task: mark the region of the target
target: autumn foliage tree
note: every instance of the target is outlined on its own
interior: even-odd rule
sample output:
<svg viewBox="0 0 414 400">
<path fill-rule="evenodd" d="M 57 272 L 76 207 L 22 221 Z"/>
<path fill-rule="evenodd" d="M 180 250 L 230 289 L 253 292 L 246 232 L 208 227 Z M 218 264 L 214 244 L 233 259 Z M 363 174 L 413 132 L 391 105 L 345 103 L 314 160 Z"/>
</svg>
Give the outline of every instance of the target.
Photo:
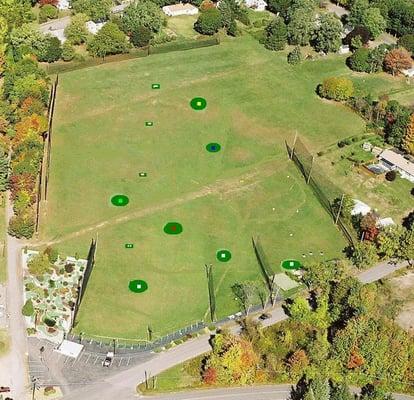
<svg viewBox="0 0 414 400">
<path fill-rule="evenodd" d="M 412 64 L 410 53 L 406 49 L 402 48 L 397 48 L 390 51 L 385 55 L 384 62 L 384 66 L 386 70 L 394 75 L 399 74 L 401 70 L 410 68 Z"/>
<path fill-rule="evenodd" d="M 250 342 L 243 338 L 234 336 L 227 332 L 223 332 L 216 335 L 213 341 L 213 352 L 206 358 L 203 373 L 203 380 L 206 382 L 229 385 L 234 384 L 244 385 L 253 383 L 257 381 L 257 368 L 259 359 Z"/>
<path fill-rule="evenodd" d="M 414 113 L 413 113 L 410 118 L 409 124 L 408 124 L 405 136 L 402 143 L 402 146 L 405 151 L 413 155 L 414 155 Z"/>
<path fill-rule="evenodd" d="M 39 2 L 38 2 L 41 7 L 45 5 L 49 5 L 56 6 L 58 5 L 58 0 L 39 0 Z"/>
</svg>

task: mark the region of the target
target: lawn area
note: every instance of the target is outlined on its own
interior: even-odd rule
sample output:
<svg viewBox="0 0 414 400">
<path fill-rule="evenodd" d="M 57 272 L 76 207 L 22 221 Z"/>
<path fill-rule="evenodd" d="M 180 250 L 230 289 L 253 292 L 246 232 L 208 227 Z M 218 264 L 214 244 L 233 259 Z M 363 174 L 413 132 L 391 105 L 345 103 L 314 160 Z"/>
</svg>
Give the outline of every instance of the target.
<svg viewBox="0 0 414 400">
<path fill-rule="evenodd" d="M 177 39 L 183 38 L 187 39 L 191 39 L 195 38 L 201 35 L 195 31 L 193 27 L 197 19 L 197 15 L 193 16 L 188 15 L 188 16 L 167 17 L 167 28 L 175 32 Z"/>
<path fill-rule="evenodd" d="M 362 149 L 363 142 L 368 141 L 374 145 L 384 147 L 384 144 L 379 136 L 375 135 L 370 139 L 363 140 L 342 148 L 337 147 L 317 159 L 317 165 L 324 170 L 326 174 L 340 186 L 345 192 L 366 203 L 379 212 L 382 217 L 392 217 L 395 222 L 401 222 L 401 220 L 413 207 L 413 201 L 410 192 L 414 184 L 407 180 L 399 177 L 393 182 L 389 182 L 384 180 L 379 180 L 363 172 L 354 166 L 355 160 L 364 163 L 371 161 L 377 163 L 375 157 L 371 152 L 367 152 Z"/>
<path fill-rule="evenodd" d="M 207 316 L 208 295 L 204 264 L 213 263 L 218 318 L 238 310 L 230 286 L 239 281 L 261 279 L 251 244 L 251 235 L 260 235 L 262 244 L 276 272 L 284 258 L 328 259 L 339 256 L 346 243 L 286 155 L 284 140 L 292 140 L 296 130 L 314 153 L 345 137 L 364 133 L 364 121 L 346 107 L 319 99 L 315 92 L 316 86 L 327 76 L 349 74 L 342 57 L 333 56 L 291 67 L 286 62 L 286 54 L 268 52 L 249 35 L 225 41 L 220 46 L 158 55 L 71 72 L 60 76 L 55 117 L 47 214 L 41 221 L 41 239 L 57 241 L 56 247 L 66 254 L 86 255 L 91 237 L 99 233 L 97 260 L 80 312 L 76 330 L 95 335 L 144 338 L 148 323 L 159 336 Z M 134 279 L 145 279 L 150 289 L 141 295 L 128 291 L 128 282 Z M 184 229 L 181 235 L 165 235 L 162 227 L 169 221 L 179 221 Z M 207 99 L 207 109 L 194 112 L 188 102 L 197 95 Z M 131 202 L 125 207 L 113 207 L 109 199 L 116 194 L 126 194 Z M 218 249 L 229 249 L 233 256 L 227 264 L 214 259 Z M 211 142 L 221 143 L 222 149 L 217 153 L 208 153 L 204 147 Z M 161 90 L 151 90 L 151 83 L 161 83 Z M 125 243 L 134 243 L 134 249 L 125 249 Z M 154 121 L 154 126 L 146 127 L 144 121 Z M 139 178 L 139 172 L 147 172 L 147 178 Z"/>
</svg>

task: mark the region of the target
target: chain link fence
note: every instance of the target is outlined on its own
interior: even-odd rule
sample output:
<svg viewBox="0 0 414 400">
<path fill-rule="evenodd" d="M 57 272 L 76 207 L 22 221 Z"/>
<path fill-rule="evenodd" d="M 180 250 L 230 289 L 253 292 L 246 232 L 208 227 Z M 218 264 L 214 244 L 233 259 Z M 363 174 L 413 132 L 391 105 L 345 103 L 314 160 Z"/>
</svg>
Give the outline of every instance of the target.
<svg viewBox="0 0 414 400">
<path fill-rule="evenodd" d="M 183 40 L 175 41 L 153 46 L 152 45 L 139 49 L 133 49 L 128 53 L 108 56 L 103 58 L 89 58 L 84 60 L 67 62 L 58 62 L 51 64 L 44 64 L 43 67 L 47 73 L 47 74 L 52 75 L 64 73 L 95 66 L 128 60 L 145 57 L 158 54 L 178 51 L 182 51 L 206 47 L 213 46 L 220 44 L 220 40 L 218 36 L 214 36 L 213 38 L 202 39 L 198 40 Z"/>
</svg>

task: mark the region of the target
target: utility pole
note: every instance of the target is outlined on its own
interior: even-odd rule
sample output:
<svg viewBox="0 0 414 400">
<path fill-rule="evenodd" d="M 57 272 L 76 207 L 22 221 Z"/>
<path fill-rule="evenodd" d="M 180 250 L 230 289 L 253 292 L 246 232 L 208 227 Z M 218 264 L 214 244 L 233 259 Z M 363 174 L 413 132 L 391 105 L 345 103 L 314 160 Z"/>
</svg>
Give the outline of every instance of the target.
<svg viewBox="0 0 414 400">
<path fill-rule="evenodd" d="M 148 340 L 150 342 L 152 342 L 153 334 L 152 327 L 151 329 L 150 325 L 147 326 Z"/>
<path fill-rule="evenodd" d="M 339 217 L 342 210 L 343 202 L 344 198 L 344 194 L 342 194 L 339 208 L 337 215 L 336 214 L 335 224 L 338 224 Z"/>
<path fill-rule="evenodd" d="M 297 132 L 296 130 L 294 140 L 290 156 L 291 161 L 293 158 L 295 149 L 297 138 Z"/>
<path fill-rule="evenodd" d="M 305 183 L 309 184 L 310 180 L 313 167 L 314 161 L 314 156 L 312 156 L 312 160 L 311 165 L 307 179 L 307 182 Z"/>
</svg>

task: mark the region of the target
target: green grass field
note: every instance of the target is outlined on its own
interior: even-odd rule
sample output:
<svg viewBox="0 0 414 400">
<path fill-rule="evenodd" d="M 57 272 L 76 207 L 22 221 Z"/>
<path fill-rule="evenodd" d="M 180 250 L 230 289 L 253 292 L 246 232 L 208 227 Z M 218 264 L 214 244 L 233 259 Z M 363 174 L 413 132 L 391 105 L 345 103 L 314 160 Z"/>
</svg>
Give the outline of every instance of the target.
<svg viewBox="0 0 414 400">
<path fill-rule="evenodd" d="M 284 140 L 292 140 L 296 130 L 314 152 L 340 139 L 363 132 L 364 122 L 346 107 L 320 100 L 314 90 L 324 77 L 349 74 L 341 57 L 329 57 L 292 68 L 286 62 L 286 54 L 269 52 L 248 35 L 208 48 L 165 54 L 77 71 L 61 75 L 55 115 L 51 173 L 47 211 L 41 222 L 41 239 L 54 242 L 61 253 L 85 255 L 91 238 L 99 233 L 97 260 L 80 312 L 76 330 L 95 335 L 144 338 L 148 323 L 160 335 L 207 316 L 208 296 L 204 264 L 213 262 L 218 317 L 238 311 L 230 287 L 237 281 L 260 279 L 260 273 L 251 247 L 251 236 L 258 234 L 276 272 L 282 259 L 288 258 L 329 259 L 340 255 L 345 242 L 286 155 Z M 150 289 L 141 295 L 128 291 L 128 282 L 133 279 L 145 279 Z M 181 235 L 169 236 L 162 231 L 167 221 L 180 221 L 185 229 Z M 129 196 L 130 202 L 125 208 L 113 207 L 110 202 L 111 195 L 122 193 Z M 203 111 L 193 111 L 188 102 L 195 96 L 206 97 L 209 106 Z M 215 251 L 223 248 L 231 250 L 233 258 L 227 264 L 215 261 Z M 221 153 L 207 153 L 205 144 L 218 141 L 222 146 Z M 161 83 L 161 90 L 151 90 L 151 83 Z M 124 243 L 134 243 L 134 249 L 124 249 Z M 142 170 L 148 173 L 147 179 L 137 177 Z M 154 121 L 154 126 L 145 128 L 144 121 Z"/>
</svg>

